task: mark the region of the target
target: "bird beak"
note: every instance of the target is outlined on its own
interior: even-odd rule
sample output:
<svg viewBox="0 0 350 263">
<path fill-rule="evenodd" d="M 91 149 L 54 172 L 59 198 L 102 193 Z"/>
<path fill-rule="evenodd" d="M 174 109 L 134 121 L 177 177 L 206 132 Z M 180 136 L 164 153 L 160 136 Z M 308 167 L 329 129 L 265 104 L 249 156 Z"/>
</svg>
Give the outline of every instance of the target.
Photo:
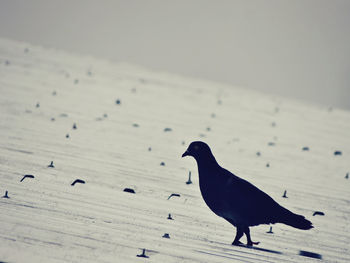
<svg viewBox="0 0 350 263">
<path fill-rule="evenodd" d="M 186 150 L 182 155 L 182 157 L 184 157 L 190 155 L 188 150 Z"/>
</svg>

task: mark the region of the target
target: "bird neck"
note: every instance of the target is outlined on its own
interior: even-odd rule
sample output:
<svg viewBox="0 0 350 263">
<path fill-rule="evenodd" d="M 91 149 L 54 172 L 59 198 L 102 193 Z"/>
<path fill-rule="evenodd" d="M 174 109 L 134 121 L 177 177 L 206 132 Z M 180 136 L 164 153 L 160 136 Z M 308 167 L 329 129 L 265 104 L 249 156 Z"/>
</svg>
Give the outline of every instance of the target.
<svg viewBox="0 0 350 263">
<path fill-rule="evenodd" d="M 218 194 L 215 189 L 217 189 L 216 185 L 218 185 L 218 181 L 221 181 L 220 174 L 220 170 L 221 168 L 217 162 L 214 156 L 210 152 L 210 155 L 206 155 L 206 157 L 197 159 L 196 158 L 198 169 L 199 184 L 202 195 L 205 201 L 209 207 L 213 207 L 212 202 Z"/>
<path fill-rule="evenodd" d="M 201 157 L 197 158 L 196 159 L 198 167 L 199 170 L 206 171 L 210 171 L 217 168 L 218 167 L 220 167 L 212 153 L 209 154 L 204 156 L 199 156 Z"/>
</svg>

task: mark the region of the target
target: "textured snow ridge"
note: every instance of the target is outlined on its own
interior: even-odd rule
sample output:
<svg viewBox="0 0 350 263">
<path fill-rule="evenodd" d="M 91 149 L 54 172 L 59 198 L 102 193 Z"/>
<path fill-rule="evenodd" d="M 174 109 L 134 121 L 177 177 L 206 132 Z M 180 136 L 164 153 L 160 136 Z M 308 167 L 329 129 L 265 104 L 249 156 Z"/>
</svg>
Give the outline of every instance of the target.
<svg viewBox="0 0 350 263">
<path fill-rule="evenodd" d="M 126 64 L 114 63 L 17 42 L 0 39 L 0 190 L 0 248 L 0 261 L 5 262 L 298 262 L 309 261 L 350 262 L 350 180 L 345 177 L 350 171 L 350 113 L 336 109 L 325 108 L 243 89 L 148 70 Z M 316 228 L 304 232 L 281 224 L 272 225 L 272 233 L 267 233 L 271 226 L 263 225 L 251 228 L 252 240 L 261 242 L 255 249 L 231 246 L 236 231 L 229 223 L 213 214 L 206 206 L 199 192 L 196 162 L 191 158 L 180 158 L 192 140 L 202 140 L 209 144 L 219 163 L 228 170 L 249 181 L 267 193 L 283 206 L 311 220 Z M 190 170 L 192 184 L 186 184 Z M 313 215 L 316 210 L 325 215 Z M 140 257 L 144 248 L 146 257 Z M 287 198 L 282 197 L 285 191 Z"/>
</svg>

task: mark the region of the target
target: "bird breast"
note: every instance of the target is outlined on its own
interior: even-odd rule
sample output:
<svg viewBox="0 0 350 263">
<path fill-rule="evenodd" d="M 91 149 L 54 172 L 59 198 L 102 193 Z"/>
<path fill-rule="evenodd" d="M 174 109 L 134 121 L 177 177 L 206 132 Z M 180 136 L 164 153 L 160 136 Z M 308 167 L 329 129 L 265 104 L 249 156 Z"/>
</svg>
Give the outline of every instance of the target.
<svg viewBox="0 0 350 263">
<path fill-rule="evenodd" d="M 209 180 L 200 176 L 199 183 L 202 196 L 204 200 L 207 205 L 213 212 L 219 216 L 222 216 L 223 210 L 223 205 L 225 205 L 221 202 L 223 201 L 222 194 L 222 190 L 219 183 L 214 180 Z"/>
</svg>

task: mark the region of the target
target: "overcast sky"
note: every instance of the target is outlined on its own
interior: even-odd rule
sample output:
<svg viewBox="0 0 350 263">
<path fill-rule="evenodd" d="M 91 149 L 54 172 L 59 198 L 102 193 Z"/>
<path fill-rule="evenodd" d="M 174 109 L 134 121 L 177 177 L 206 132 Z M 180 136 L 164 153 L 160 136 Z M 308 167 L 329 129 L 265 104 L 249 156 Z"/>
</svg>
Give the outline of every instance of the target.
<svg viewBox="0 0 350 263">
<path fill-rule="evenodd" d="M 30 0 L 0 0 L 0 37 L 14 39 L 108 59 L 132 63 L 159 70 L 212 80 L 298 98 L 327 106 L 334 106 L 350 109 L 350 0 L 344 0 L 226 0 L 207 1 L 203 0 L 104 1 Z"/>
</svg>

